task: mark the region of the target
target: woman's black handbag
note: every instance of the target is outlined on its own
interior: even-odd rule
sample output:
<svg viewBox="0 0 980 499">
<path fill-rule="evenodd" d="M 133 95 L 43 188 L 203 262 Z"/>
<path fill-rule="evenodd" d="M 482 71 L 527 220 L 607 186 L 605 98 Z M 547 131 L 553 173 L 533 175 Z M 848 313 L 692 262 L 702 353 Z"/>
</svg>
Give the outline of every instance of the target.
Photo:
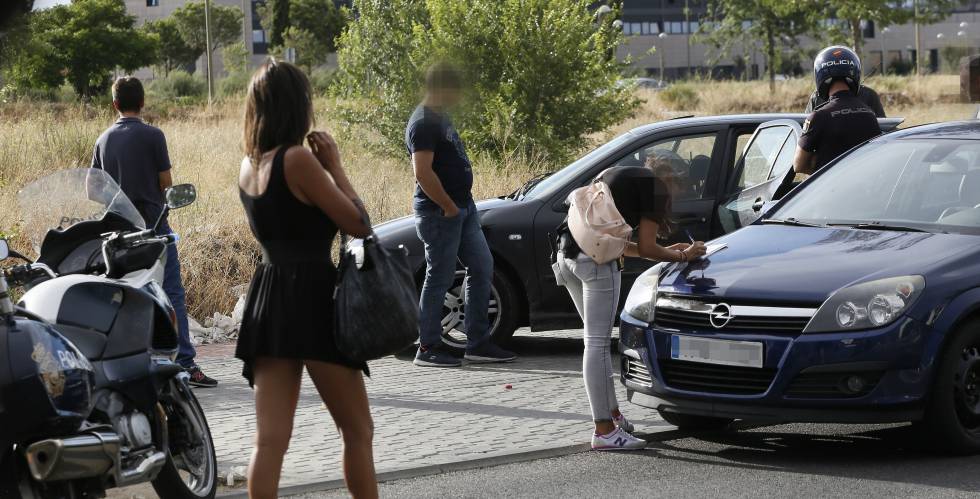
<svg viewBox="0 0 980 499">
<path fill-rule="evenodd" d="M 365 361 L 377 359 L 401 351 L 418 339 L 419 308 L 415 280 L 408 264 L 407 253 L 402 248 L 390 251 L 382 246 L 373 234 L 363 240 L 362 247 L 348 249 L 346 236 L 342 236 L 341 253 L 335 297 L 335 341 L 340 351 L 353 361 Z"/>
</svg>

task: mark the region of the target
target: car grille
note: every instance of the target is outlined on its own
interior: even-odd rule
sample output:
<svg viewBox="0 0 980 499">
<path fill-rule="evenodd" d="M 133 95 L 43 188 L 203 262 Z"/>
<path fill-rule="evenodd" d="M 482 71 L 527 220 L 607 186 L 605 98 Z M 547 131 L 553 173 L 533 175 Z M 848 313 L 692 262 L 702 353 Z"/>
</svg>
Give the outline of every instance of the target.
<svg viewBox="0 0 980 499">
<path fill-rule="evenodd" d="M 802 373 L 795 378 L 786 392 L 785 396 L 791 398 L 824 399 L 855 398 L 869 394 L 878 384 L 884 373 L 880 372 L 828 373 Z M 857 391 L 846 388 L 847 379 L 853 376 L 860 376 L 864 382 L 864 387 Z"/>
<path fill-rule="evenodd" d="M 630 381 L 640 384 L 649 386 L 653 386 L 653 379 L 648 369 L 641 361 L 625 356 L 623 356 L 622 367 L 622 373 L 624 378 Z"/>
<path fill-rule="evenodd" d="M 668 296 L 658 299 L 653 323 L 660 327 L 675 329 L 719 329 L 731 331 L 759 331 L 792 334 L 800 334 L 809 322 L 815 310 L 807 308 L 770 307 L 729 305 L 695 299 Z M 720 327 L 716 327 L 711 321 L 712 313 L 718 305 L 724 305 L 730 312 L 730 319 Z"/>
<path fill-rule="evenodd" d="M 735 316 L 723 329 L 736 330 L 751 330 L 801 332 L 809 322 L 809 318 L 746 317 L 739 317 Z M 686 328 L 715 329 L 711 323 L 708 314 L 703 313 L 661 308 L 657 308 L 655 314 L 655 324 L 662 326 L 674 328 Z"/>
<path fill-rule="evenodd" d="M 660 368 L 666 385 L 673 388 L 690 391 L 726 394 L 745 395 L 760 394 L 765 392 L 771 384 L 776 374 L 776 369 L 768 368 L 756 368 L 716 365 L 665 359 L 660 361 Z"/>
</svg>

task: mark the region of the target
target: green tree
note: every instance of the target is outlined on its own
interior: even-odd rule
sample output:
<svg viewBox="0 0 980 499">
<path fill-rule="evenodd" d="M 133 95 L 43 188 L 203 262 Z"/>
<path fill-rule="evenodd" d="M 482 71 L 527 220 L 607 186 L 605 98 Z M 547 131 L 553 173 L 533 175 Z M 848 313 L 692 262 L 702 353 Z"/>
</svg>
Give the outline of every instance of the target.
<svg viewBox="0 0 980 499">
<path fill-rule="evenodd" d="M 289 18 L 290 14 L 291 0 L 267 0 L 264 4 L 259 6 L 258 12 L 260 17 L 261 24 L 268 34 L 268 42 L 271 47 L 277 47 L 282 45 L 285 32 L 290 26 Z"/>
<path fill-rule="evenodd" d="M 390 151 L 400 151 L 405 121 L 418 101 L 421 74 L 429 62 L 439 59 L 453 60 L 462 68 L 471 87 L 469 103 L 454 116 L 470 149 L 498 154 L 514 151 L 546 154 L 557 162 L 577 153 L 584 144 L 584 136 L 602 130 L 630 115 L 636 103 L 631 89 L 615 85 L 626 65 L 609 55 L 623 40 L 621 32 L 613 27 L 614 15 L 598 19 L 587 0 L 473 0 L 465 3 L 452 0 L 363 0 L 354 4 L 358 14 L 339 40 L 339 73 L 333 88 L 341 94 L 353 98 L 347 112 L 348 119 L 366 122 L 383 133 Z"/>
<path fill-rule="evenodd" d="M 890 25 L 903 24 L 916 19 L 915 11 L 912 6 L 890 0 L 830 0 L 826 5 L 836 18 L 846 22 L 848 42 L 855 51 L 860 53 L 864 44 L 863 31 L 861 25 L 861 21 L 873 21 L 879 30 Z M 935 22 L 947 16 L 952 8 L 957 4 L 959 0 L 919 0 L 919 22 L 926 23 Z"/>
<path fill-rule="evenodd" d="M 242 41 L 225 46 L 222 50 L 222 57 L 225 69 L 232 73 L 244 73 L 248 68 L 251 53 L 248 48 Z"/>
<path fill-rule="evenodd" d="M 816 34 L 819 21 L 826 16 L 826 6 L 814 0 L 710 0 L 707 18 L 708 23 L 704 24 L 699 38 L 729 54 L 738 46 L 744 46 L 760 43 L 767 60 L 767 69 L 771 90 L 775 90 L 775 77 L 777 69 L 781 66 L 784 51 L 789 50 L 794 51 L 799 49 L 799 37 L 810 34 Z"/>
<path fill-rule="evenodd" d="M 76 0 L 68 5 L 61 5 L 33 13 L 30 17 L 28 37 L 13 56 L 9 73 L 17 84 L 35 86 L 41 88 L 52 88 L 67 80 L 79 96 L 90 97 L 107 89 L 111 72 L 117 67 L 129 72 L 154 63 L 157 50 L 155 38 L 134 27 L 134 17 L 128 15 L 123 0 Z"/>
<path fill-rule="evenodd" d="M 327 54 L 337 51 L 336 41 L 347 25 L 347 14 L 341 9 L 337 8 L 333 0 L 290 0 L 281 2 L 277 1 L 259 8 L 260 21 L 264 29 L 269 33 L 270 45 L 275 53 L 281 53 L 285 47 L 297 48 L 297 57 L 304 57 L 296 44 L 301 43 L 306 51 L 315 53 L 313 58 L 322 63 Z M 287 28 L 279 30 L 279 24 L 284 18 Z M 280 12 L 284 5 L 288 7 L 286 15 Z M 299 33 L 295 30 L 300 30 L 305 33 Z"/>
<path fill-rule="evenodd" d="M 226 46 L 242 39 L 242 13 L 239 8 L 211 4 L 210 9 L 211 47 L 207 46 L 206 37 L 204 3 L 196 1 L 187 4 L 173 12 L 172 17 L 185 44 L 193 50 L 195 60 L 208 51 L 213 54 L 217 48 Z"/>
<path fill-rule="evenodd" d="M 147 22 L 142 29 L 155 36 L 159 40 L 157 56 L 157 64 L 165 76 L 169 76 L 170 72 L 176 69 L 186 68 L 195 62 L 200 53 L 186 43 L 180 34 L 177 23 L 174 18 L 170 17 L 155 21 Z"/>
<path fill-rule="evenodd" d="M 313 36 L 324 52 L 331 53 L 336 51 L 336 40 L 343 31 L 347 23 L 347 16 L 335 5 L 334 0 L 290 0 L 289 18 L 290 26 L 308 31 Z"/>
<path fill-rule="evenodd" d="M 284 32 L 283 41 L 283 45 L 274 49 L 273 52 L 277 57 L 284 58 L 284 53 L 286 46 L 295 50 L 296 58 L 295 63 L 302 68 L 308 73 L 312 73 L 313 69 L 326 61 L 329 52 L 326 49 L 316 38 L 312 33 L 304 29 L 294 27 L 290 27 Z"/>
</svg>

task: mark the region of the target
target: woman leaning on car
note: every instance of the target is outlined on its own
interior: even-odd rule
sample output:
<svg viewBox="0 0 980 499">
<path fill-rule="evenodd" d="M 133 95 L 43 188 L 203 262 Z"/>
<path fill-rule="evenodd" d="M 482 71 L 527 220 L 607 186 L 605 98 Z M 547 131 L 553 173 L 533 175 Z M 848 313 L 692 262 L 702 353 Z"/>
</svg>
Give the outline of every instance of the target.
<svg viewBox="0 0 980 499">
<path fill-rule="evenodd" d="M 561 236 L 561 249 L 558 256 L 558 276 L 568 291 L 584 324 L 584 344 L 583 376 L 595 426 L 591 447 L 596 450 L 619 450 L 644 448 L 647 442 L 632 436 L 633 426 L 620 412 L 614 386 L 610 347 L 611 334 L 619 301 L 621 277 L 621 259 L 599 265 L 588 255 L 580 251 L 568 232 Z M 705 245 L 701 242 L 661 247 L 657 239 L 670 233 L 670 215 L 674 188 L 673 170 L 668 162 L 651 155 L 644 166 L 620 166 L 607 169 L 599 179 L 609 187 L 616 208 L 638 237 L 637 243 L 627 243 L 624 256 L 643 258 L 656 261 L 685 262 L 705 255 Z"/>
</svg>

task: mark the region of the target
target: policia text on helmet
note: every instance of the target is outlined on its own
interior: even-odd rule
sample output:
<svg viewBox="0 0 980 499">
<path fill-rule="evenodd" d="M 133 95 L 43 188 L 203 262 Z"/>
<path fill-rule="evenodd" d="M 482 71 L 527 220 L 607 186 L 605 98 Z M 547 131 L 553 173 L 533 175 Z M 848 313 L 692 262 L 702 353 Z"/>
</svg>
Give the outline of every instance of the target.
<svg viewBox="0 0 980 499">
<path fill-rule="evenodd" d="M 847 47 L 834 46 L 825 49 L 818 54 L 814 62 L 814 74 L 817 96 L 825 99 L 826 103 L 820 106 L 809 115 L 803 126 L 803 133 L 799 141 L 793 167 L 797 173 L 810 174 L 822 167 L 843 153 L 881 133 L 875 111 L 857 96 L 861 88 L 862 65 L 859 57 Z"/>
</svg>

